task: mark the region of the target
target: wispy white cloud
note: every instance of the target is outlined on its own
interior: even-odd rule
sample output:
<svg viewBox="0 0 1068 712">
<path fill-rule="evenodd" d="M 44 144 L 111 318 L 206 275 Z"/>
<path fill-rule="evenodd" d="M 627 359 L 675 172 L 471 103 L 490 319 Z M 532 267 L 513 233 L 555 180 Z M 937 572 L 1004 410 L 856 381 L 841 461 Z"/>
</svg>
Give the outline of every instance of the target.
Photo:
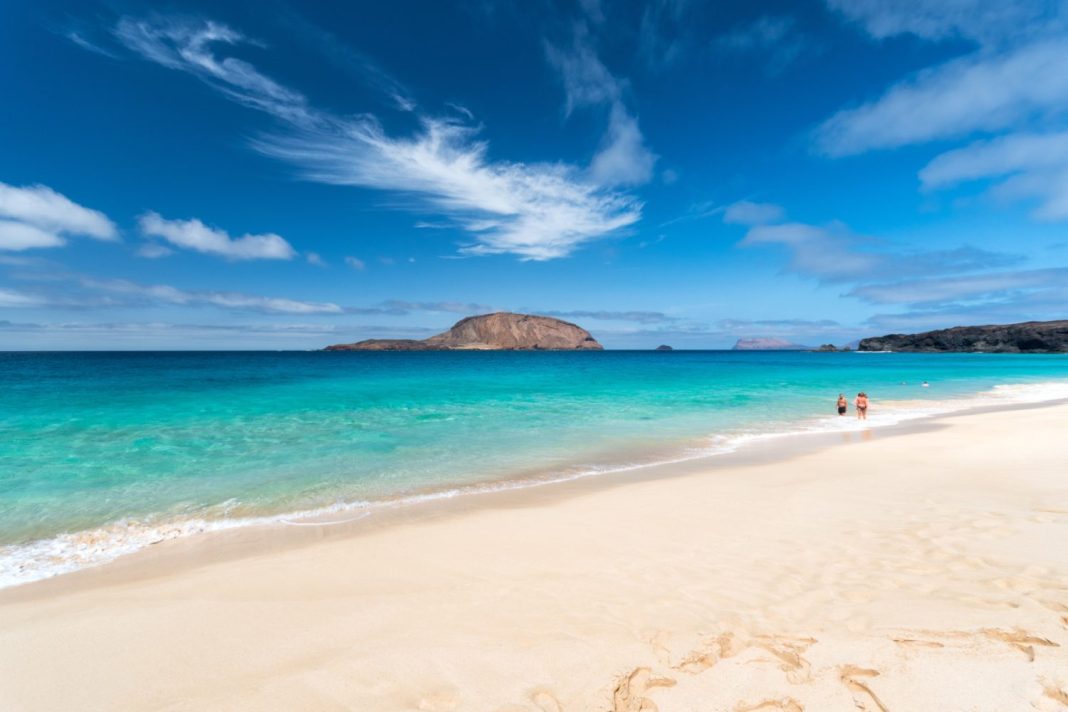
<svg viewBox="0 0 1068 712">
<path fill-rule="evenodd" d="M 1027 119 L 1068 110 L 1068 39 L 1056 38 L 1028 44 L 1016 49 L 992 55 L 977 53 L 924 71 L 892 87 L 879 99 L 836 114 L 822 124 L 816 134 L 817 146 L 829 156 L 842 156 L 939 140 L 965 137 L 976 132 L 988 132 L 1008 129 Z"/>
<path fill-rule="evenodd" d="M 1050 288 L 1060 288 L 1068 282 L 1068 268 L 1041 269 L 995 272 L 976 275 L 954 276 L 941 276 L 935 279 L 917 279 L 858 286 L 850 291 L 849 295 L 877 304 L 910 304 L 914 306 L 1002 298 L 1015 294 Z"/>
<path fill-rule="evenodd" d="M 870 303 L 892 307 L 905 307 L 905 311 L 873 314 L 866 322 L 871 328 L 910 331 L 940 328 L 968 324 L 1008 323 L 1032 320 L 1064 319 L 1064 304 L 1068 302 L 1068 267 L 995 272 L 984 274 L 904 280 L 858 287 L 852 295 Z"/>
<path fill-rule="evenodd" d="M 1021 262 L 1020 256 L 992 252 L 968 246 L 947 250 L 903 251 L 881 240 L 856 234 L 840 222 L 818 225 L 782 221 L 783 213 L 776 205 L 735 203 L 743 206 L 733 221 L 750 226 L 739 247 L 775 246 L 785 249 L 789 256 L 788 271 L 827 282 L 876 282 L 890 275 L 910 274 L 917 275 L 967 273 L 1004 267 Z M 731 222 L 725 212 L 724 221 Z"/>
<path fill-rule="evenodd" d="M 474 238 L 474 243 L 463 247 L 461 253 L 478 255 L 511 253 L 526 259 L 543 260 L 566 256 L 578 246 L 637 222 L 641 205 L 628 196 L 609 192 L 579 178 L 574 168 L 561 164 L 522 164 L 489 161 L 487 143 L 475 140 L 473 128 L 456 123 L 424 119 L 422 132 L 409 140 L 388 137 L 377 122 L 368 117 L 347 124 L 340 133 L 311 130 L 286 136 L 265 137 L 255 143 L 262 152 L 295 163 L 309 179 L 328 183 L 389 189 L 417 196 L 452 218 Z"/>
<path fill-rule="evenodd" d="M 778 222 L 784 218 L 784 212 L 781 206 L 770 203 L 761 203 L 744 200 L 733 203 L 724 209 L 723 220 L 727 224 L 756 225 Z"/>
<path fill-rule="evenodd" d="M 339 328 L 334 324 L 265 323 L 243 324 L 196 324 L 165 322 L 16 322 L 0 319 L 0 330 L 13 332 L 48 331 L 90 333 L 113 335 L 117 333 L 125 333 L 135 335 L 157 332 L 176 332 L 182 334 L 198 333 L 213 334 L 220 332 L 230 332 L 260 334 L 295 335 L 325 335 L 335 333 Z"/>
<path fill-rule="evenodd" d="M 788 16 L 764 15 L 749 23 L 739 26 L 728 32 L 713 39 L 712 48 L 723 53 L 746 54 L 759 54 L 765 58 L 767 71 L 773 75 L 782 71 L 802 54 L 813 42 L 796 28 L 794 18 Z"/>
<path fill-rule="evenodd" d="M 305 254 L 306 262 L 314 266 L 323 267 L 327 266 L 326 261 L 321 256 L 321 255 L 315 252 L 309 252 Z"/>
<path fill-rule="evenodd" d="M 212 21 L 157 17 L 142 19 L 123 17 L 115 27 L 114 34 L 121 43 L 145 58 L 172 69 L 184 71 L 196 76 L 236 101 L 293 121 L 308 121 L 311 116 L 304 96 L 281 85 L 259 71 L 249 62 L 233 57 L 220 57 L 214 53 L 218 46 L 260 44 L 227 26 Z"/>
<path fill-rule="evenodd" d="M 568 319 L 587 319 L 599 321 L 610 321 L 629 322 L 641 324 L 664 324 L 677 322 L 681 319 L 661 312 L 633 310 L 629 311 L 598 310 L 542 311 L 531 309 L 523 309 L 527 311 L 543 315 Z"/>
<path fill-rule="evenodd" d="M 476 127 L 454 120 L 420 116 L 420 130 L 408 137 L 391 136 L 374 116 L 341 117 L 311 108 L 303 95 L 279 84 L 242 59 L 216 54 L 231 45 L 250 41 L 225 25 L 208 21 L 182 21 L 160 17 L 138 20 L 123 18 L 115 34 L 132 51 L 163 66 L 195 75 L 232 99 L 279 118 L 285 130 L 256 139 L 252 145 L 260 152 L 292 163 L 308 180 L 393 191 L 409 196 L 451 218 L 470 235 L 472 242 L 461 249 L 466 254 L 513 254 L 525 259 L 542 260 L 566 256 L 579 246 L 633 224 L 640 218 L 641 206 L 635 199 L 592 182 L 580 169 L 563 164 L 525 164 L 489 159 L 487 143 L 478 139 Z"/>
<path fill-rule="evenodd" d="M 658 157 L 648 148 L 636 117 L 628 111 L 623 101 L 623 83 L 611 74 L 596 54 L 586 33 L 576 29 L 573 45 L 566 50 L 547 44 L 546 52 L 549 63 L 558 71 L 563 81 L 565 93 L 565 113 L 568 117 L 577 108 L 588 106 L 608 106 L 608 124 L 599 149 L 592 159 L 588 175 L 595 184 L 606 186 L 639 185 L 650 181 Z"/>
<path fill-rule="evenodd" d="M 297 253 L 283 237 L 272 233 L 254 235 L 248 234 L 234 238 L 223 230 L 207 226 L 198 219 L 182 220 L 166 220 L 153 211 L 140 216 L 139 225 L 142 233 L 147 236 L 162 239 L 175 246 L 207 254 L 221 256 L 231 260 L 277 259 L 290 260 Z"/>
<path fill-rule="evenodd" d="M 644 3 L 644 8 L 638 32 L 639 46 L 639 53 L 649 67 L 655 70 L 670 66 L 680 59 L 692 43 L 692 34 L 688 30 L 688 10 L 695 4 L 689 0 L 650 0 Z"/>
<path fill-rule="evenodd" d="M 65 240 L 57 234 L 26 223 L 7 220 L 0 220 L 0 250 L 15 251 L 37 248 L 57 247 L 66 244 Z"/>
<path fill-rule="evenodd" d="M 354 49 L 340 40 L 332 33 L 310 21 L 295 9 L 280 3 L 272 7 L 272 17 L 294 37 L 302 41 L 309 47 L 325 55 L 336 65 L 365 84 L 377 90 L 381 98 L 392 108 L 405 112 L 415 111 L 419 106 L 408 88 L 386 71 L 370 57 Z"/>
<path fill-rule="evenodd" d="M 907 33 L 929 40 L 956 38 L 972 40 L 978 48 L 969 54 L 926 69 L 890 87 L 879 99 L 837 113 L 816 129 L 816 147 L 831 157 L 940 141 L 972 140 L 972 144 L 940 154 L 919 172 L 925 190 L 945 188 L 972 181 L 990 181 L 997 198 L 1037 200 L 1036 219 L 1068 220 L 1068 140 L 1064 131 L 1068 108 L 1068 4 L 1043 0 L 1023 0 L 1011 3 L 992 3 L 981 0 L 947 0 L 933 4 L 917 0 L 828 0 L 829 5 L 860 25 L 876 39 Z"/>
<path fill-rule="evenodd" d="M 35 248 L 57 247 L 65 244 L 67 236 L 78 235 L 106 241 L 118 240 L 118 229 L 103 213 L 79 205 L 48 187 L 41 185 L 18 187 L 0 182 L 0 250 L 17 251 Z"/>
<path fill-rule="evenodd" d="M 344 259 L 345 263 L 350 267 L 359 271 L 364 271 L 366 268 L 366 263 L 362 260 L 356 257 L 352 256 L 346 256 Z"/>
<path fill-rule="evenodd" d="M 644 138 L 635 118 L 625 111 L 622 104 L 614 103 L 610 111 L 609 125 L 602 142 L 602 147 L 592 160 L 589 171 L 591 178 L 597 183 L 603 185 L 639 185 L 650 181 L 657 158 L 645 145 Z"/>
<path fill-rule="evenodd" d="M 999 179 L 996 191 L 1006 197 L 1024 197 L 1037 199 L 1039 203 L 1034 215 L 1040 219 L 1055 220 L 1068 219 L 1068 132 L 1054 132 L 1044 134 L 1016 133 L 988 141 L 980 141 L 963 148 L 950 151 L 938 156 L 920 171 L 919 175 L 924 189 L 933 190 L 976 180 Z"/>
<path fill-rule="evenodd" d="M 546 44 L 546 56 L 550 65 L 556 69 L 562 80 L 565 93 L 565 115 L 570 116 L 576 109 L 588 106 L 609 105 L 622 100 L 623 87 L 620 83 L 600 60 L 590 43 L 589 36 L 578 27 L 572 46 L 566 49 L 550 44 Z"/>
<path fill-rule="evenodd" d="M 878 255 L 857 249 L 858 238 L 839 224 L 828 228 L 800 223 L 785 223 L 770 225 L 756 225 L 750 228 L 740 245 L 746 247 L 776 245 L 787 248 L 790 254 L 789 270 L 830 281 L 864 278 L 873 276 L 881 261 Z"/>
<path fill-rule="evenodd" d="M 995 43 L 1010 37 L 1033 32 L 1042 27 L 1059 21 L 1064 4 L 1047 0 L 1014 0 L 1010 2 L 991 2 L 987 0 L 840 0 L 827 0 L 828 6 L 839 12 L 846 18 L 857 23 L 874 38 L 883 39 L 901 34 L 911 34 L 927 40 L 940 40 L 955 37 L 974 40 L 983 44 Z"/>
<path fill-rule="evenodd" d="M 114 54 L 100 45 L 90 40 L 77 30 L 71 30 L 66 32 L 64 36 L 72 42 L 83 49 L 93 52 L 112 59 L 117 58 Z"/>
<path fill-rule="evenodd" d="M 145 242 L 136 251 L 136 255 L 149 259 L 158 259 L 172 255 L 175 251 L 165 245 L 156 242 Z"/>
<path fill-rule="evenodd" d="M 14 290 L 0 288 L 0 308 L 14 308 L 40 306 L 43 302 L 39 297 Z"/>
<path fill-rule="evenodd" d="M 80 283 L 87 289 L 132 297 L 146 301 L 185 306 L 213 306 L 231 310 L 276 314 L 340 314 L 345 311 L 339 305 L 331 303 L 303 301 L 284 298 L 250 295 L 237 292 L 196 291 L 183 290 L 169 285 L 145 285 L 121 279 L 105 280 L 83 279 Z"/>
<path fill-rule="evenodd" d="M 390 314 L 403 315 L 415 312 L 442 313 L 470 315 L 495 311 L 494 307 L 484 304 L 468 302 L 444 301 L 423 302 L 399 300 L 394 299 L 382 302 L 375 307 L 353 308 L 348 308 L 349 313 L 363 313 Z"/>
</svg>

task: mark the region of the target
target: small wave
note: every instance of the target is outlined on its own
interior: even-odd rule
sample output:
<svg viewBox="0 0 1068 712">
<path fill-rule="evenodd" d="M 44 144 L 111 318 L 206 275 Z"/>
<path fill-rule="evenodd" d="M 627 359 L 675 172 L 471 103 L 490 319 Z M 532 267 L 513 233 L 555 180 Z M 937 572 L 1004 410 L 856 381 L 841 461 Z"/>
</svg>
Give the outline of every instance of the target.
<svg viewBox="0 0 1068 712">
<path fill-rule="evenodd" d="M 794 422 L 787 427 L 777 424 L 766 430 L 752 430 L 713 435 L 671 456 L 645 461 L 586 466 L 487 483 L 474 483 L 389 499 L 340 502 L 321 507 L 265 516 L 227 517 L 225 513 L 240 504 L 232 500 L 220 505 L 225 516 L 217 519 L 198 517 L 149 522 L 125 518 L 104 527 L 59 535 L 22 544 L 0 546 L 0 588 L 16 586 L 107 563 L 165 541 L 207 533 L 252 526 L 282 525 L 299 526 L 331 526 L 351 523 L 371 515 L 374 511 L 471 495 L 495 493 L 698 460 L 734 452 L 771 440 L 815 433 L 854 432 L 978 408 L 1037 403 L 1068 399 L 1068 380 L 1041 383 L 1000 385 L 976 394 L 939 400 L 888 401 L 875 403 L 867 421 L 831 415 Z M 331 520 L 339 514 L 352 516 Z"/>
</svg>

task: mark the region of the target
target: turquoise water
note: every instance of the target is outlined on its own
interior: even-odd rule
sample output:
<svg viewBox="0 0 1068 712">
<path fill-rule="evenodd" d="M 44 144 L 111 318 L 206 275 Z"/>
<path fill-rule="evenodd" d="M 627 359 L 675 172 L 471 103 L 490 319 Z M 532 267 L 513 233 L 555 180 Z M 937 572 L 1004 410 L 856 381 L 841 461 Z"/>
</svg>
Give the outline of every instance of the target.
<svg viewBox="0 0 1068 712">
<path fill-rule="evenodd" d="M 586 474 L 723 446 L 735 437 L 825 423 L 839 391 L 851 397 L 862 388 L 873 397 L 873 423 L 888 402 L 945 404 L 998 386 L 1068 380 L 1068 356 L 876 354 L 771 352 L 429 353 L 254 353 L 0 353 L 0 562 L 15 579 L 39 564 L 33 557 L 66 555 L 53 540 L 60 535 L 108 528 L 113 538 L 119 528 L 191 520 L 213 522 L 442 492 L 479 483 Z"/>
</svg>

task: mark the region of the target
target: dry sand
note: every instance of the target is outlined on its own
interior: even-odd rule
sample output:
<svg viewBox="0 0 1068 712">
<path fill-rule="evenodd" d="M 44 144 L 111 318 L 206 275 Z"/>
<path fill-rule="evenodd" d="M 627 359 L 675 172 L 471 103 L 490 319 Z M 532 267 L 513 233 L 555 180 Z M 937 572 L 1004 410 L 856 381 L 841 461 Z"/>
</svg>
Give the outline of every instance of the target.
<svg viewBox="0 0 1068 712">
<path fill-rule="evenodd" d="M 704 472 L 567 491 L 566 496 L 521 492 L 508 504 L 498 499 L 288 547 L 262 543 L 222 557 L 204 542 L 160 546 L 140 559 L 0 593 L 0 710 L 620 710 L 829 711 L 1068 710 L 1068 405 L 946 418 L 922 432 L 862 439 L 770 463 L 703 468 Z"/>
</svg>

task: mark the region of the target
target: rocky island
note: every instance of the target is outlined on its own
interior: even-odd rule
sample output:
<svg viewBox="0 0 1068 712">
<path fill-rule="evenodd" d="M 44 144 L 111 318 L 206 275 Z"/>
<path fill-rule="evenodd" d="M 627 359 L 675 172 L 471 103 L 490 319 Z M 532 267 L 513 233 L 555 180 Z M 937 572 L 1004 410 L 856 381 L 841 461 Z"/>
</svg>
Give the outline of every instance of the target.
<svg viewBox="0 0 1068 712">
<path fill-rule="evenodd" d="M 465 317 L 447 331 L 424 340 L 406 339 L 371 339 L 353 343 L 327 346 L 325 351 L 432 351 L 455 350 L 603 350 L 602 346 L 584 329 L 572 323 L 549 317 L 503 312 Z"/>
<path fill-rule="evenodd" d="M 1068 320 L 1030 322 L 1002 325 L 964 326 L 913 334 L 892 334 L 880 337 L 862 339 L 859 344 L 859 351 L 934 352 L 1037 353 L 1068 353 Z"/>
</svg>

